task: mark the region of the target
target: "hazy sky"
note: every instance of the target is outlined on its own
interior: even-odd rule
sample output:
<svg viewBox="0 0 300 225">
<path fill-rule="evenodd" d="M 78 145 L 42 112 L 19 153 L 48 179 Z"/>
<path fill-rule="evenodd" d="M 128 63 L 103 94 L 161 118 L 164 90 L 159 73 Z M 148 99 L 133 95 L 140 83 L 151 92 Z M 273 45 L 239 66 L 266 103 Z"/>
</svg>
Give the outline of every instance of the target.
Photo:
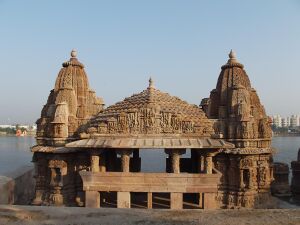
<svg viewBox="0 0 300 225">
<path fill-rule="evenodd" d="M 96 91 L 97 95 L 104 98 L 106 105 L 110 105 L 146 88 L 151 74 L 157 88 L 195 104 L 199 104 L 202 98 L 208 97 L 211 90 L 215 87 L 221 66 L 227 62 L 229 49 L 234 49 L 240 62 L 244 64 L 253 86 L 258 92 L 268 114 L 279 114 L 286 115 L 300 112 L 300 0 L 294 0 L 223 1 L 161 0 L 147 0 L 67 1 L 58 0 L 44 1 L 28 1 L 0 0 L 0 124 L 16 122 L 21 123 L 34 123 L 39 116 L 42 107 L 46 102 L 49 91 L 53 89 L 55 80 L 63 62 L 69 59 L 69 55 L 72 48 L 78 49 L 78 60 L 85 64 L 91 87 Z"/>
</svg>

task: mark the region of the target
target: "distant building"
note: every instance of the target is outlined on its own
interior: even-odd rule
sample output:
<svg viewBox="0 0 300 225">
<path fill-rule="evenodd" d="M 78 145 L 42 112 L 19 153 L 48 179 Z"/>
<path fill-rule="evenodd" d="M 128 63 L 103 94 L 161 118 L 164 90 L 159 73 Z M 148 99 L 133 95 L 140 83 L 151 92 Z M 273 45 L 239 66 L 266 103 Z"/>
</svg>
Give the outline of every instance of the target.
<svg viewBox="0 0 300 225">
<path fill-rule="evenodd" d="M 282 127 L 282 119 L 280 115 L 276 115 L 272 117 L 272 122 L 275 127 Z"/>
<path fill-rule="evenodd" d="M 0 125 L 0 128 L 5 128 L 3 129 L 8 128 L 12 128 L 13 129 L 17 127 L 14 125 Z"/>
<path fill-rule="evenodd" d="M 294 128 L 299 126 L 299 115 L 292 115 L 290 119 L 290 127 L 293 127 Z"/>
<path fill-rule="evenodd" d="M 35 131 L 37 130 L 37 126 L 35 125 L 0 125 L 0 128 L 4 129 L 8 128 L 12 129 L 16 129 L 18 126 L 18 129 L 22 129 L 22 128 L 27 130 L 28 131 Z"/>
<path fill-rule="evenodd" d="M 285 127 L 289 127 L 293 128 L 300 127 L 300 115 L 299 115 L 294 114 L 289 117 L 281 117 L 281 115 L 276 115 L 272 116 L 272 122 L 273 126 L 277 127 L 278 128 Z"/>
<path fill-rule="evenodd" d="M 282 121 L 281 123 L 282 127 L 290 127 L 290 117 L 284 117 L 286 118 L 282 118 L 281 122 Z"/>
</svg>

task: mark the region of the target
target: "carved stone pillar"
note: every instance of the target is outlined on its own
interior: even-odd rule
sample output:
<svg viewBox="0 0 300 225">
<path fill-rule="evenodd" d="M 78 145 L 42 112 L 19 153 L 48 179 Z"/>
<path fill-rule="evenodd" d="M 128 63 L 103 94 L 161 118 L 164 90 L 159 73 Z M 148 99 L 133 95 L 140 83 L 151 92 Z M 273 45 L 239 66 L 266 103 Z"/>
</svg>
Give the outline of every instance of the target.
<svg viewBox="0 0 300 225">
<path fill-rule="evenodd" d="M 153 193 L 149 192 L 147 194 L 147 207 L 148 209 L 152 209 L 153 205 L 152 194 Z"/>
<path fill-rule="evenodd" d="M 180 173 L 180 155 L 185 153 L 186 150 L 184 149 L 178 149 L 170 150 L 172 149 L 168 149 L 164 151 L 168 154 L 169 154 L 169 157 L 171 161 L 171 172 L 174 173 Z"/>
<path fill-rule="evenodd" d="M 64 202 L 64 199 L 62 191 L 64 184 L 64 178 L 67 174 L 67 163 L 59 157 L 49 160 L 48 166 L 51 172 L 50 183 L 50 194 L 49 199 L 50 205 L 61 206 L 68 202 Z"/>
<path fill-rule="evenodd" d="M 96 151 L 92 151 L 90 155 L 91 167 L 91 171 L 94 172 L 99 172 L 99 162 L 100 158 L 97 152 Z"/>
<path fill-rule="evenodd" d="M 38 162 L 35 161 L 34 164 L 34 177 L 36 182 L 35 193 L 35 198 L 32 203 L 32 204 L 37 205 L 43 204 L 42 203 L 42 197 L 43 191 L 39 190 L 41 189 L 40 186 L 40 179 L 38 171 Z"/>
<path fill-rule="evenodd" d="M 121 171 L 124 172 L 130 172 L 130 156 L 132 152 L 132 150 L 128 150 L 124 149 L 125 150 L 119 150 L 118 153 L 119 154 L 121 155 Z"/>
<path fill-rule="evenodd" d="M 205 168 L 206 174 L 212 174 L 213 165 L 212 158 L 213 155 L 211 154 L 207 154 L 205 158 Z"/>
<path fill-rule="evenodd" d="M 130 169 L 130 156 L 132 152 L 132 150 L 130 149 L 124 149 L 122 150 L 118 150 L 117 152 L 120 156 L 121 154 L 121 171 L 125 173 L 129 173 Z M 131 203 L 130 198 L 130 192 L 126 192 L 120 191 L 117 194 L 117 207 L 120 208 L 130 208 Z"/>
<path fill-rule="evenodd" d="M 45 179 L 47 171 L 47 166 L 46 168 L 47 162 L 45 158 L 38 158 L 36 152 L 33 157 L 34 167 L 34 177 L 36 182 L 35 191 L 35 197 L 32 203 L 34 205 L 41 205 L 43 202 L 43 196 L 45 192 Z"/>
<path fill-rule="evenodd" d="M 201 172 L 204 172 L 205 170 L 205 156 L 202 155 L 200 158 L 200 168 L 199 168 Z"/>
<path fill-rule="evenodd" d="M 172 166 L 171 168 L 173 173 L 180 173 L 180 156 L 177 152 L 173 152 L 173 154 L 171 154 L 171 162 Z"/>
<path fill-rule="evenodd" d="M 198 166 L 197 171 L 198 173 L 202 173 L 205 172 L 205 158 L 203 154 L 203 152 L 202 154 L 200 150 L 198 153 L 197 151 L 197 164 Z"/>
</svg>

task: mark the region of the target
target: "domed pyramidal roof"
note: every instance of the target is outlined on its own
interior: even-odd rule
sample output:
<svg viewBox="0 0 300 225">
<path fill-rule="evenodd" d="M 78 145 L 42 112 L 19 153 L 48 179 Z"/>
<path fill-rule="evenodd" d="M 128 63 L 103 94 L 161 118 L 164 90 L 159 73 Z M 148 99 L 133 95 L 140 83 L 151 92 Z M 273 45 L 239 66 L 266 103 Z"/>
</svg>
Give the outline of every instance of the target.
<svg viewBox="0 0 300 225">
<path fill-rule="evenodd" d="M 184 136 L 210 137 L 213 133 L 212 122 L 206 117 L 204 112 L 197 105 L 191 105 L 186 102 L 181 100 L 166 93 L 161 92 L 155 88 L 153 80 L 150 78 L 149 83 L 149 87 L 145 90 L 138 94 L 135 94 L 109 107 L 100 113 L 91 121 L 89 129 L 86 131 L 93 135 L 120 135 L 124 134 L 131 135 L 157 135 L 175 135 L 180 134 Z"/>
</svg>

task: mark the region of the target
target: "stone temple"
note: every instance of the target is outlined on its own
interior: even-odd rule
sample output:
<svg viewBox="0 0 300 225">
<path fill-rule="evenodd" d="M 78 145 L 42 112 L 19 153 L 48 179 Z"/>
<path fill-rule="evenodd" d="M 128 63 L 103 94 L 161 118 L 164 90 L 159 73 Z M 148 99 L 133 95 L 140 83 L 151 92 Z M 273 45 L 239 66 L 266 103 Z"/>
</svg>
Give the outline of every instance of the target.
<svg viewBox="0 0 300 225">
<path fill-rule="evenodd" d="M 157 89 L 152 79 L 149 80 L 149 86 L 143 91 L 106 108 L 102 100 L 90 88 L 83 64 L 78 61 L 77 52 L 73 50 L 69 61 L 65 62 L 58 75 L 54 88 L 51 92 L 38 120 L 37 145 L 32 147 L 36 184 L 34 205 L 57 205 L 95 207 L 115 206 L 119 208 L 132 208 L 140 202 L 146 208 L 155 208 L 165 202 L 170 209 L 186 208 L 190 206 L 206 209 L 217 208 L 256 208 L 270 199 L 270 185 L 273 179 L 272 162 L 271 133 L 270 122 L 255 90 L 251 86 L 249 78 L 242 64 L 237 61 L 235 53 L 231 50 L 227 63 L 222 66 L 216 87 L 210 92 L 210 97 L 202 100 L 200 106 L 192 105 Z M 141 173 L 141 161 L 139 150 L 150 151 L 164 150 L 166 161 L 164 173 Z M 182 155 L 189 150 L 191 155 L 187 158 Z"/>
</svg>

